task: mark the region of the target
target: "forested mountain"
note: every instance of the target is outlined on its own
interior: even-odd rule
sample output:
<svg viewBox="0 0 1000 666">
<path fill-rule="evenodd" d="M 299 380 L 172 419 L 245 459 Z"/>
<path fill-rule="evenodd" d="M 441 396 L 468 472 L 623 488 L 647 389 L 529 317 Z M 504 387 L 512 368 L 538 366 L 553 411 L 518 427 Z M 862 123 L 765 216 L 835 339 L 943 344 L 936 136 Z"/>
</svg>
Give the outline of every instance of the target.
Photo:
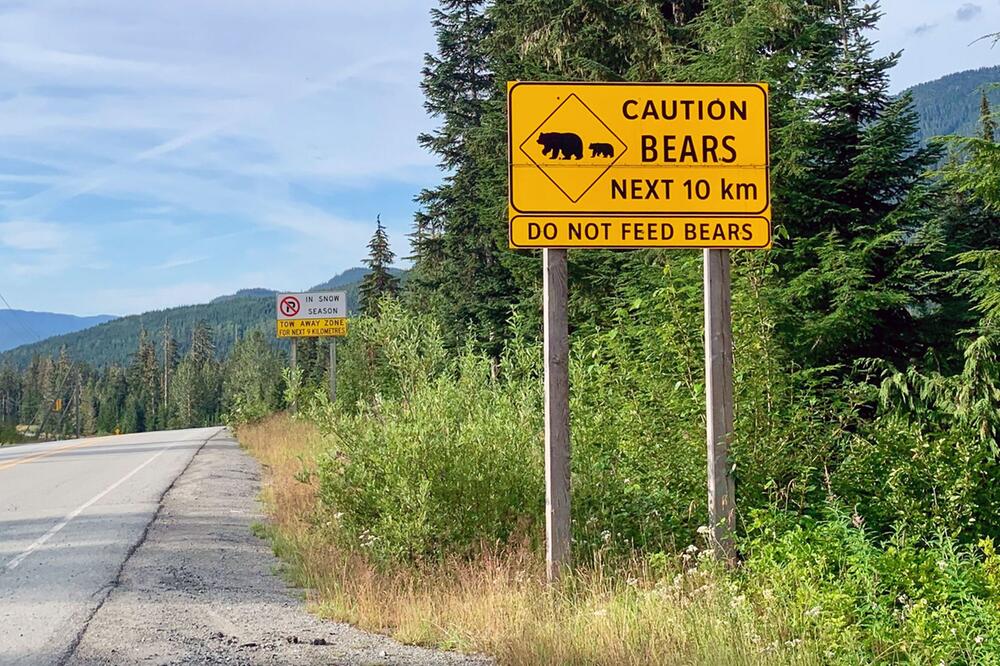
<svg viewBox="0 0 1000 666">
<path fill-rule="evenodd" d="M 0 309 L 0 352 L 47 338 L 88 328 L 115 319 L 113 315 L 99 315 L 88 317 L 80 317 L 66 314 Z"/>
<path fill-rule="evenodd" d="M 217 354 L 221 357 L 227 356 L 234 342 L 252 330 L 260 330 L 273 337 L 275 291 L 261 288 L 239 290 L 236 294 L 221 296 L 206 304 L 177 307 L 114 319 L 109 317 L 99 326 L 55 336 L 15 348 L 0 354 L 0 365 L 7 363 L 20 367 L 26 367 L 35 355 L 55 357 L 64 346 L 69 358 L 98 367 L 112 364 L 125 365 L 136 350 L 140 334 L 144 329 L 157 349 L 162 345 L 162 334 L 167 326 L 179 345 L 179 353 L 185 353 L 195 327 L 200 321 L 212 328 Z M 342 289 L 348 292 L 349 310 L 357 308 L 359 283 L 369 269 L 352 268 L 309 290 Z M 406 273 L 401 269 L 393 269 L 398 276 Z M 0 318 L 6 313 L 0 310 Z"/>
<path fill-rule="evenodd" d="M 1000 105 L 1000 87 L 993 87 L 1000 85 L 1000 65 L 950 74 L 939 79 L 914 86 L 907 91 L 912 95 L 915 108 L 919 116 L 918 137 L 924 143 L 931 137 L 952 134 L 971 136 L 977 133 L 980 114 L 981 94 L 985 92 L 994 108 Z"/>
<path fill-rule="evenodd" d="M 212 327 L 218 352 L 225 355 L 237 337 L 251 330 L 273 328 L 274 300 L 270 297 L 250 297 L 227 300 L 222 302 L 178 307 L 119 318 L 88 329 L 49 338 L 40 342 L 19 347 L 0 355 L 0 364 L 9 363 L 19 367 L 26 367 L 34 356 L 57 356 L 64 346 L 70 359 L 100 367 L 111 364 L 124 365 L 135 352 L 140 334 L 143 330 L 147 331 L 156 345 L 160 345 L 162 331 L 166 325 L 180 344 L 180 352 L 184 353 L 194 327 L 201 321 Z"/>
<path fill-rule="evenodd" d="M 240 298 L 259 297 L 269 297 L 279 293 L 274 290 L 263 288 L 250 288 L 246 289 L 241 289 L 234 293 L 217 297 L 209 303 L 220 303 Z"/>
<path fill-rule="evenodd" d="M 341 290 L 346 291 L 350 313 L 356 312 L 361 301 L 360 288 L 363 279 L 371 270 L 363 267 L 356 267 L 343 272 L 326 282 L 314 286 L 308 291 Z M 388 271 L 404 283 L 409 271 L 396 268 L 392 268 Z"/>
</svg>

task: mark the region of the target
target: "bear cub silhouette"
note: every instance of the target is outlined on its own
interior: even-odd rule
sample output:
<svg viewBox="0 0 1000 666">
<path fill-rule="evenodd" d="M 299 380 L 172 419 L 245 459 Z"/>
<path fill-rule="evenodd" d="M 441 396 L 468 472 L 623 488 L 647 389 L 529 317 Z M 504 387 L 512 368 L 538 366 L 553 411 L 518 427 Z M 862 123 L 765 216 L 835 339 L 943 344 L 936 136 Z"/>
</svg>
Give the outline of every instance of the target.
<svg viewBox="0 0 1000 666">
<path fill-rule="evenodd" d="M 578 160 L 583 157 L 583 143 L 581 138 L 577 134 L 571 133 L 549 132 L 544 132 L 539 134 L 537 143 L 543 146 L 542 154 L 547 156 L 551 159 L 558 159 L 562 154 L 562 159 L 569 159 L 574 158 Z"/>
<path fill-rule="evenodd" d="M 603 157 L 610 158 L 615 156 L 614 148 L 611 144 L 605 143 L 592 143 L 588 145 L 591 152 L 591 157 Z"/>
</svg>

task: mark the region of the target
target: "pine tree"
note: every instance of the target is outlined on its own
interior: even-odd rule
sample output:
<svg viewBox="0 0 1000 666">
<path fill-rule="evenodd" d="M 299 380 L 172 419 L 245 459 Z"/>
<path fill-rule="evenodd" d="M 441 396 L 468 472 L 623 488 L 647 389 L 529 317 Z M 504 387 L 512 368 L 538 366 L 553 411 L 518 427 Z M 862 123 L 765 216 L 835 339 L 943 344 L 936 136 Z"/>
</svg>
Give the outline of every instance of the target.
<svg viewBox="0 0 1000 666">
<path fill-rule="evenodd" d="M 369 257 L 363 261 L 370 271 L 364 276 L 360 289 L 360 307 L 363 312 L 374 316 L 378 316 L 379 301 L 383 298 L 396 296 L 399 291 L 399 279 L 389 271 L 396 256 L 391 249 L 386 231 L 378 215 L 376 231 L 368 245 L 369 251 Z"/>
<path fill-rule="evenodd" d="M 113 365 L 106 369 L 98 387 L 98 405 L 97 430 L 104 433 L 111 433 L 123 426 L 123 418 L 128 390 L 125 370 L 119 366 Z"/>
<path fill-rule="evenodd" d="M 137 350 L 130 365 L 127 379 L 128 383 L 128 395 L 123 426 L 128 432 L 138 432 L 155 429 L 161 384 L 161 374 L 154 344 L 144 328 L 140 333 Z"/>
<path fill-rule="evenodd" d="M 20 374 L 11 366 L 5 364 L 0 369 L 0 424 L 17 425 L 21 398 L 22 380 Z"/>
<path fill-rule="evenodd" d="M 192 331 L 191 344 L 186 355 L 178 366 L 173 379 L 170 411 L 174 427 L 193 427 L 213 425 L 218 421 L 221 411 L 222 387 L 222 374 L 221 367 L 215 355 L 215 346 L 212 329 L 206 322 L 199 322 Z"/>
<path fill-rule="evenodd" d="M 980 112 L 980 136 L 984 141 L 991 142 L 995 141 L 996 135 L 997 124 L 992 112 L 988 97 L 984 92 L 981 97 Z"/>
<path fill-rule="evenodd" d="M 795 159 L 774 176 L 776 222 L 788 237 L 774 255 L 787 282 L 779 301 L 783 304 L 778 333 L 797 362 L 808 367 L 840 364 L 849 368 L 854 360 L 864 357 L 903 361 L 921 353 L 926 343 L 922 338 L 914 307 L 925 295 L 921 265 L 906 240 L 926 223 L 926 211 L 918 204 L 924 187 L 923 174 L 937 158 L 937 151 L 918 147 L 915 138 L 917 119 L 908 96 L 892 97 L 888 91 L 888 73 L 898 60 L 898 54 L 876 57 L 869 36 L 881 18 L 877 6 L 846 0 L 836 3 L 817 4 L 810 58 L 794 97 L 801 119 L 784 149 Z"/>
<path fill-rule="evenodd" d="M 236 344 L 225 364 L 223 387 L 223 399 L 225 412 L 242 420 L 253 420 L 263 417 L 279 408 L 281 403 L 282 381 L 281 371 L 284 364 L 279 354 L 267 341 L 261 331 L 254 330 Z"/>
<path fill-rule="evenodd" d="M 421 205 L 415 217 L 415 230 L 410 236 L 414 264 L 408 290 L 410 296 L 426 305 L 437 291 L 446 288 L 447 258 L 442 237 L 449 231 L 449 220 L 462 203 L 471 200 L 473 193 L 455 188 L 455 177 L 471 166 L 468 145 L 470 135 L 479 125 L 485 99 L 492 85 L 486 67 L 486 56 L 483 43 L 489 32 L 489 24 L 485 16 L 483 0 L 443 0 L 438 8 L 431 9 L 431 22 L 437 36 L 437 54 L 425 54 L 421 87 L 425 96 L 424 106 L 431 116 L 441 122 L 439 128 L 433 132 L 421 134 L 418 138 L 419 144 L 439 157 L 439 166 L 448 174 L 438 187 L 424 189 L 415 200 Z"/>
<path fill-rule="evenodd" d="M 169 412 L 171 403 L 170 398 L 170 385 L 179 361 L 178 346 L 169 323 L 165 323 L 161 332 L 162 362 L 161 405 L 159 420 L 162 427 L 166 427 L 171 419 Z"/>
<path fill-rule="evenodd" d="M 463 345 L 471 333 L 474 342 L 491 353 L 497 353 L 510 315 L 513 280 L 503 257 L 510 253 L 506 246 L 505 215 L 487 182 L 493 175 L 497 150 L 502 161 L 504 140 L 486 147 L 486 160 L 477 145 L 488 140 L 481 127 L 484 114 L 503 94 L 490 68 L 492 21 L 484 0 L 443 0 L 431 16 L 437 36 L 437 52 L 425 58 L 423 88 L 427 111 L 440 123 L 438 131 L 420 136 L 421 144 L 436 155 L 446 175 L 439 186 L 423 191 L 417 200 L 421 205 L 412 239 L 414 267 L 407 289 L 408 299 L 423 311 L 434 313 L 441 322 L 447 342 L 452 346 Z"/>
</svg>

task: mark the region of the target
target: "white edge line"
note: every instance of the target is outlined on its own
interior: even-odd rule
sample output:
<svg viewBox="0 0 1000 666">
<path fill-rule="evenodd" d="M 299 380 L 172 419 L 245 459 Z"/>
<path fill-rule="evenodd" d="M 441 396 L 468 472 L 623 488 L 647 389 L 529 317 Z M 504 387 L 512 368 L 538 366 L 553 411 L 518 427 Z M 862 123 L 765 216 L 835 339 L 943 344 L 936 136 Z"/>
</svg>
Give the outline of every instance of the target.
<svg viewBox="0 0 1000 666">
<path fill-rule="evenodd" d="M 172 445 L 163 449 L 142 463 L 130 472 L 110 486 L 67 515 L 58 523 L 51 528 L 23 551 L 4 566 L 5 571 L 12 571 L 26 558 L 59 532 L 84 511 L 113 491 L 156 459 L 171 448 Z"/>
</svg>

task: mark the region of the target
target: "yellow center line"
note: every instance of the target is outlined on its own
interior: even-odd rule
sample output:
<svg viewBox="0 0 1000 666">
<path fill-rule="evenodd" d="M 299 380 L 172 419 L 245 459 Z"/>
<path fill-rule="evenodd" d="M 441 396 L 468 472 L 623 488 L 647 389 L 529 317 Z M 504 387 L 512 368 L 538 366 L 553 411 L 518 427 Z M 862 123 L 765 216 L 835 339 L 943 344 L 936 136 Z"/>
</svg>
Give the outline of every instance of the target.
<svg viewBox="0 0 1000 666">
<path fill-rule="evenodd" d="M 57 454 L 61 452 L 83 447 L 95 444 L 102 440 L 98 439 L 63 446 L 47 451 L 27 456 L 4 463 L 0 463 L 0 470 L 11 468 L 22 464 L 30 462 Z"/>
</svg>

